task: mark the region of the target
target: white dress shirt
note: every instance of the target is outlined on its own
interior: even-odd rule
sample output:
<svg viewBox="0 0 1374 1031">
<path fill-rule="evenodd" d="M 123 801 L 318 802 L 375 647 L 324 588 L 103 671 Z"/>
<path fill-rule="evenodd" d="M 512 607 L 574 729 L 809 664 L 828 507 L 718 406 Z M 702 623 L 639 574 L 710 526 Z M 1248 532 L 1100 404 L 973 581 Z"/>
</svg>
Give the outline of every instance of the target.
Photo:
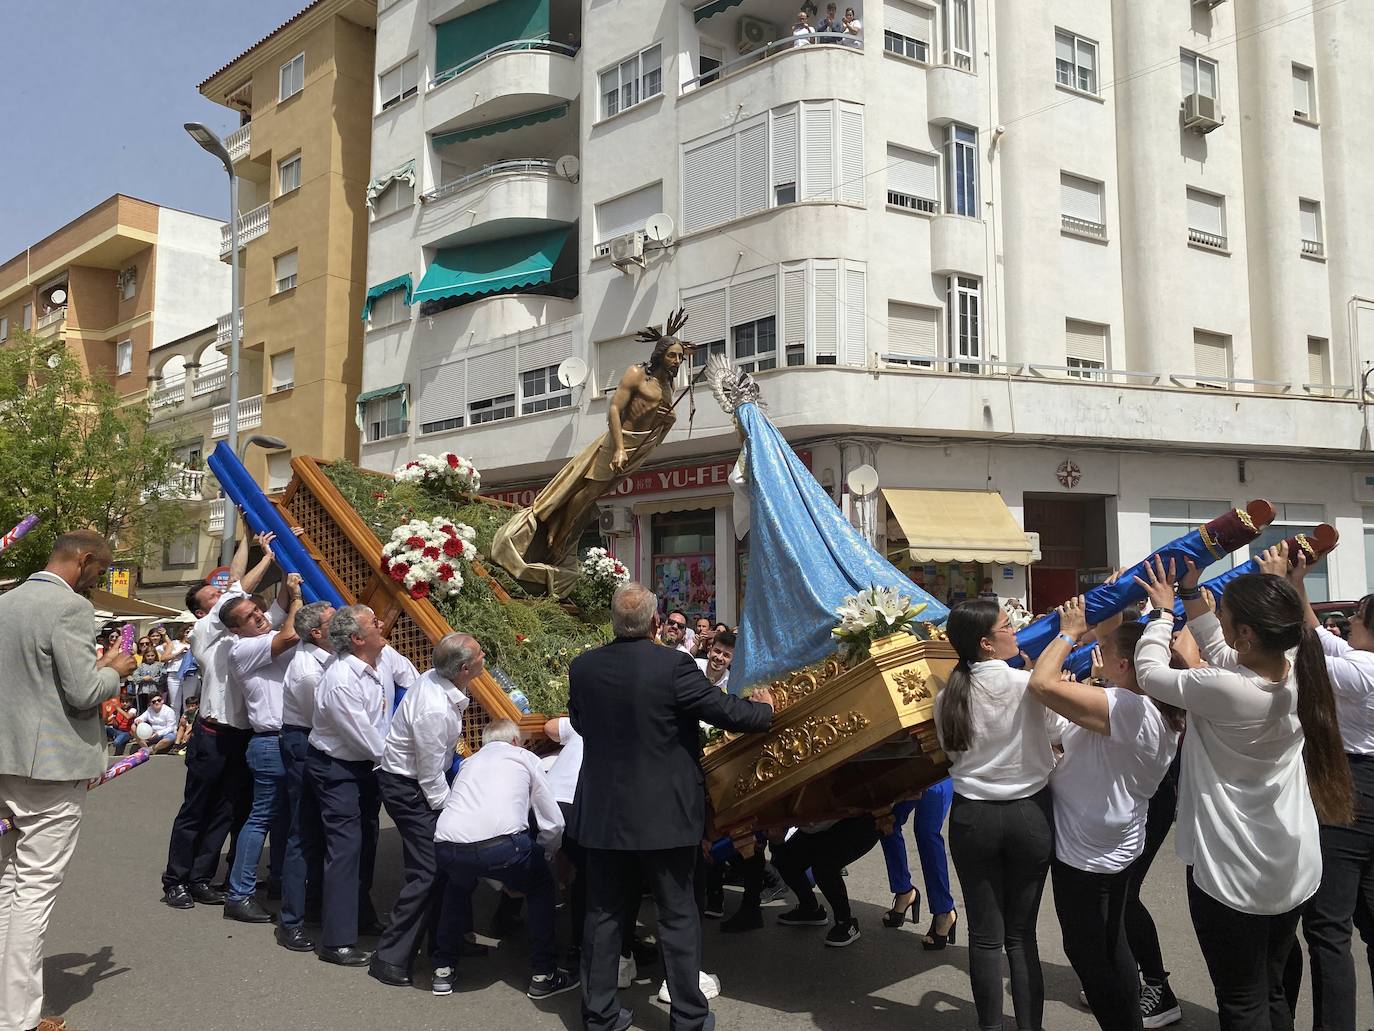
<svg viewBox="0 0 1374 1031">
<path fill-rule="evenodd" d="M 500 741 L 488 743 L 461 764 L 436 825 L 435 841 L 472 843 L 528 831 L 528 812 L 533 808 L 538 828 L 538 843 L 549 856 L 557 850 L 563 831 L 563 818 L 543 768 L 532 752 Z"/>
<path fill-rule="evenodd" d="M 377 670 L 390 679 L 385 708 L 385 717 L 388 727 L 395 707 L 395 697 L 396 689 L 409 689 L 421 676 L 413 663 L 388 644 L 383 649 L 378 659 Z"/>
<path fill-rule="evenodd" d="M 1172 620 L 1151 620 L 1137 648 L 1135 660 L 1139 685 L 1148 695 L 1188 711 L 1188 729 L 1183 739 L 1176 844 L 1178 856 L 1193 867 L 1194 883 L 1208 895 L 1235 910 L 1252 915 L 1277 915 L 1293 910 L 1314 894 L 1321 880 L 1322 861 L 1317 817 L 1309 792 L 1303 755 L 1305 737 L 1296 713 L 1297 688 L 1291 652 L 1288 673 L 1281 682 L 1270 682 L 1239 663 L 1237 653 L 1226 645 L 1216 614 L 1206 613 L 1187 623 L 1209 668 L 1178 671 L 1169 668 Z"/>
<path fill-rule="evenodd" d="M 449 787 L 444 775 L 452 763 L 456 744 L 462 732 L 462 715 L 470 703 L 467 695 L 432 668 L 420 677 L 409 689 L 393 716 L 387 733 L 379 769 L 417 781 L 431 810 L 441 809 L 448 794 Z"/>
<path fill-rule="evenodd" d="M 159 711 L 155 710 L 150 706 L 135 718 L 135 723 L 143 722 L 148 724 L 154 732 L 154 737 L 160 737 L 171 732 L 175 732 L 177 725 L 177 717 L 170 706 L 164 703 Z"/>
<path fill-rule="evenodd" d="M 1325 654 L 1328 673 L 1335 697 L 1341 735 L 1345 751 L 1352 754 L 1374 755 L 1374 653 L 1354 649 L 1346 641 L 1319 626 L 1316 631 Z"/>
<path fill-rule="evenodd" d="M 325 670 L 316 691 L 313 712 L 313 728 L 309 736 L 309 744 L 337 760 L 378 762 L 383 751 L 386 734 L 385 700 L 391 693 L 390 678 L 350 653 L 335 657 Z"/>
<path fill-rule="evenodd" d="M 728 693 L 729 673 L 728 666 L 718 682 L 712 682 L 723 692 Z M 698 658 L 694 660 L 699 668 L 709 681 L 710 674 L 707 668 L 709 660 L 705 658 Z"/>
<path fill-rule="evenodd" d="M 561 749 L 547 774 L 557 802 L 570 805 L 574 802 L 584 751 L 583 737 L 573 728 L 569 717 L 560 717 L 558 723 L 558 739 Z"/>
<path fill-rule="evenodd" d="M 207 615 L 197 620 L 191 635 L 191 650 L 201 670 L 200 716 L 243 730 L 250 729 L 245 700 L 231 682 L 229 671 L 229 651 L 236 637 L 222 621 L 222 610 L 233 599 L 250 597 L 235 581 L 220 597 Z M 279 627 L 285 617 L 285 611 L 274 602 L 266 615 L 273 628 Z"/>
<path fill-rule="evenodd" d="M 972 733 L 969 750 L 957 752 L 946 751 L 950 758 L 950 774 L 955 792 L 971 800 L 1011 800 L 1029 797 L 1045 787 L 1056 764 L 1051 746 L 1069 725 L 1062 717 L 1044 707 L 1028 689 L 1030 672 L 1011 668 L 1001 660 L 975 662 L 970 666 L 971 686 L 969 704 Z M 935 699 L 937 733 L 939 724 L 938 715 L 945 693 L 939 692 Z"/>
<path fill-rule="evenodd" d="M 313 709 L 315 692 L 325 669 L 333 658 L 332 653 L 308 641 L 302 641 L 295 649 L 287 668 L 283 688 L 282 722 L 286 725 L 309 728 L 313 725 Z"/>
<path fill-rule="evenodd" d="M 280 630 L 254 637 L 234 636 L 229 653 L 229 663 L 231 690 L 243 698 L 250 727 L 257 733 L 280 731 L 283 723 L 283 695 L 285 676 L 292 657 L 290 648 L 274 658 L 272 651 L 273 643 Z"/>
</svg>

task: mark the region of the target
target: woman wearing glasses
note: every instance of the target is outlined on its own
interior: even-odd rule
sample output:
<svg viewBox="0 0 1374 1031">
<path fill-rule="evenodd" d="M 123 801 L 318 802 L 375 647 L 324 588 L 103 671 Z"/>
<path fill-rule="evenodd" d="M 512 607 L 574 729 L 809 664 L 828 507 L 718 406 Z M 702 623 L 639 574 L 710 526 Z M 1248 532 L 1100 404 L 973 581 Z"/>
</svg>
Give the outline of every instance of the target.
<svg viewBox="0 0 1374 1031">
<path fill-rule="evenodd" d="M 1010 668 L 1005 661 L 1019 652 L 1006 612 L 996 602 L 976 599 L 953 608 L 945 629 L 960 659 L 935 701 L 937 734 L 949 758 L 954 793 L 949 820 L 949 848 L 962 891 L 968 925 L 970 975 L 980 1029 L 1002 1028 L 1002 951 L 1008 958 L 1016 1026 L 1021 1031 L 1035 1031 L 1042 1026 L 1044 983 L 1038 955 L 1036 921 L 1054 844 L 1053 813 L 1048 783 L 1054 764 L 1052 744 L 1069 724 L 1047 708 L 1029 691 L 1030 672 Z"/>
</svg>

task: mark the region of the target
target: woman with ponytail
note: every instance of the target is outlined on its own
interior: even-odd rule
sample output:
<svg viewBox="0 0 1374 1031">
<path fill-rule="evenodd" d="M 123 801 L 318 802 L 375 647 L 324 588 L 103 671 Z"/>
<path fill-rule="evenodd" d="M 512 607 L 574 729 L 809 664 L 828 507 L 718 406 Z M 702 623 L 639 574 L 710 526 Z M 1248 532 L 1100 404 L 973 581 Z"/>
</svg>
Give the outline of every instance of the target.
<svg viewBox="0 0 1374 1031">
<path fill-rule="evenodd" d="M 1228 583 L 1214 613 L 1192 562 L 1178 583 L 1192 634 L 1210 667 L 1180 671 L 1168 668 L 1176 570 L 1156 559 L 1139 581 L 1154 606 L 1136 653 L 1137 682 L 1148 695 L 1186 710 L 1189 730 L 1184 738 L 1176 851 L 1186 864 L 1189 911 L 1216 993 L 1221 1028 L 1290 1031 L 1294 1023 L 1284 995 L 1283 976 L 1303 904 L 1316 892 L 1323 873 L 1317 823 L 1348 824 L 1352 816 L 1352 783 L 1337 724 L 1335 701 L 1320 643 L 1305 621 L 1305 606 L 1288 580 L 1269 573 L 1241 575 Z"/>
<path fill-rule="evenodd" d="M 936 731 L 949 760 L 954 793 L 949 820 L 949 849 L 962 890 L 968 927 L 970 975 L 980 1030 L 1002 1029 L 1002 951 L 1008 958 L 1014 1012 L 1018 1031 L 1039 1031 L 1042 1025 L 1044 985 L 1038 954 L 1036 920 L 1054 843 L 1053 810 L 1047 785 L 1054 766 L 1053 745 L 1068 724 L 1046 708 L 1029 691 L 1030 672 L 1011 669 L 1005 662 L 1019 652 L 1006 612 L 991 600 L 971 600 L 954 607 L 946 625 L 947 636 L 960 661 L 935 699 Z"/>
</svg>

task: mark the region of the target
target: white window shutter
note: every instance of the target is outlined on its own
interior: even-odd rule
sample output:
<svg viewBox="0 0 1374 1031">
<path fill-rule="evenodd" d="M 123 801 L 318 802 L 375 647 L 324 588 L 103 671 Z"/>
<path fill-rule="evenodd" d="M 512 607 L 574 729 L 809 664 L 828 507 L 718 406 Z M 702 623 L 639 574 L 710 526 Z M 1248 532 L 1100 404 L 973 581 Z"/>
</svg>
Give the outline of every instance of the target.
<svg viewBox="0 0 1374 1031">
<path fill-rule="evenodd" d="M 767 209 L 769 205 L 769 182 L 767 164 L 769 140 L 766 118 L 760 118 L 756 122 L 741 129 L 737 134 L 738 150 L 738 217 Z"/>
<path fill-rule="evenodd" d="M 1219 237 L 1224 236 L 1223 199 L 1219 196 L 1195 189 L 1187 189 L 1187 202 L 1189 227 Z"/>
<path fill-rule="evenodd" d="M 838 273 L 835 267 L 816 267 L 813 273 L 815 352 L 817 358 L 837 356 L 839 297 Z"/>
<path fill-rule="evenodd" d="M 699 145 L 684 152 L 682 186 L 683 233 L 690 233 L 734 218 L 736 197 L 735 180 L 735 142 L 732 136 L 727 135 L 708 143 Z"/>
<path fill-rule="evenodd" d="M 571 333 L 565 332 L 545 337 L 541 339 L 518 345 L 518 368 L 521 373 L 559 364 L 573 354 L 573 338 Z"/>
<path fill-rule="evenodd" d="M 803 103 L 803 199 L 833 199 L 835 191 L 834 142 L 834 112 L 832 103 L 828 101 Z"/>
<path fill-rule="evenodd" d="M 1320 218 L 1320 207 L 1315 201 L 1302 200 L 1300 205 L 1301 239 L 1307 241 L 1321 241 Z"/>
<path fill-rule="evenodd" d="M 928 45 L 932 42 L 933 32 L 933 11 L 929 8 L 899 0 L 887 0 L 884 4 L 884 28 L 910 38 L 916 39 Z"/>
<path fill-rule="evenodd" d="M 940 343 L 941 312 L 939 308 L 919 306 L 895 301 L 888 301 L 888 350 L 890 354 L 903 357 L 926 358 L 936 359 L 939 355 Z"/>
<path fill-rule="evenodd" d="M 772 114 L 772 185 L 776 186 L 789 183 L 796 184 L 798 180 L 798 109 L 796 105 L 775 109 Z"/>
<path fill-rule="evenodd" d="M 1195 373 L 1200 377 L 1219 378 L 1225 379 L 1231 375 L 1229 338 L 1217 334 L 1196 330 L 1194 336 Z"/>
<path fill-rule="evenodd" d="M 726 291 L 722 288 L 688 298 L 683 298 L 682 305 L 686 310 L 690 320 L 684 331 L 691 341 L 699 345 L 726 339 Z"/>
<path fill-rule="evenodd" d="M 733 327 L 774 316 L 776 312 L 777 292 L 776 278 L 771 275 L 763 278 L 732 286 L 730 290 L 730 300 L 729 323 Z"/>
<path fill-rule="evenodd" d="M 617 386 L 626 369 L 633 365 L 647 360 L 652 351 L 652 345 L 638 340 L 634 337 L 625 337 L 598 343 L 594 350 L 594 359 L 596 371 L 596 388 L 603 392 L 613 391 Z"/>
<path fill-rule="evenodd" d="M 867 322 L 866 318 L 865 271 L 862 267 L 855 267 L 851 264 L 845 271 L 845 321 L 844 338 L 845 364 L 867 368 L 869 358 L 866 337 Z"/>
<path fill-rule="evenodd" d="M 840 200 L 861 205 L 865 203 L 864 154 L 865 139 L 863 107 L 856 105 L 842 104 L 840 108 Z"/>
<path fill-rule="evenodd" d="M 464 416 L 466 411 L 466 398 L 465 379 L 466 361 L 458 360 L 445 363 L 422 370 L 419 395 L 416 404 L 418 423 L 422 424 L 440 422 Z"/>
<path fill-rule="evenodd" d="M 805 344 L 805 271 L 801 268 L 783 270 L 784 292 L 783 345 L 787 347 Z"/>
<path fill-rule="evenodd" d="M 933 200 L 937 199 L 938 159 L 932 154 L 918 152 L 890 144 L 887 148 L 887 189 L 911 196 Z"/>
<path fill-rule="evenodd" d="M 1328 384 L 1327 363 L 1326 359 L 1327 341 L 1322 338 L 1309 337 L 1307 342 L 1308 354 L 1308 384 Z"/>
<path fill-rule="evenodd" d="M 603 243 L 621 235 L 636 230 L 642 230 L 649 217 L 662 211 L 662 183 L 655 183 L 614 199 L 596 205 L 597 243 Z"/>
<path fill-rule="evenodd" d="M 1102 225 L 1105 221 L 1103 214 L 1102 183 L 1066 173 L 1061 173 L 1061 198 L 1062 214 L 1071 217 Z"/>
<path fill-rule="evenodd" d="M 1076 359 L 1107 364 L 1106 346 L 1107 340 L 1107 326 L 1069 319 L 1066 322 L 1066 357 Z"/>
<path fill-rule="evenodd" d="M 515 393 L 517 379 L 515 348 L 506 348 L 487 355 L 468 359 L 467 385 L 469 403 Z"/>
</svg>

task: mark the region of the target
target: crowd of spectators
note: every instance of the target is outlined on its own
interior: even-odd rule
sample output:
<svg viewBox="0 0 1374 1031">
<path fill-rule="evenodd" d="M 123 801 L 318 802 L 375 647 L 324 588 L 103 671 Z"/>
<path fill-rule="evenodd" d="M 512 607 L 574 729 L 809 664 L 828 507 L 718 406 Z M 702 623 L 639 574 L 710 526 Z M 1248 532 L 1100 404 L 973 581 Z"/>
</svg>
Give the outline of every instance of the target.
<svg viewBox="0 0 1374 1031">
<path fill-rule="evenodd" d="M 109 747 L 115 756 L 144 747 L 152 754 L 185 754 L 199 700 L 193 693 L 182 697 L 179 689 L 190 668 L 195 668 L 189 650 L 190 625 L 172 628 L 158 625 L 136 640 L 134 649 L 139 661 L 134 671 L 122 681 L 119 696 L 102 703 L 101 714 Z M 106 650 L 120 648 L 121 630 L 120 625 L 105 625 L 97 634 L 95 644 L 98 659 Z"/>
</svg>

